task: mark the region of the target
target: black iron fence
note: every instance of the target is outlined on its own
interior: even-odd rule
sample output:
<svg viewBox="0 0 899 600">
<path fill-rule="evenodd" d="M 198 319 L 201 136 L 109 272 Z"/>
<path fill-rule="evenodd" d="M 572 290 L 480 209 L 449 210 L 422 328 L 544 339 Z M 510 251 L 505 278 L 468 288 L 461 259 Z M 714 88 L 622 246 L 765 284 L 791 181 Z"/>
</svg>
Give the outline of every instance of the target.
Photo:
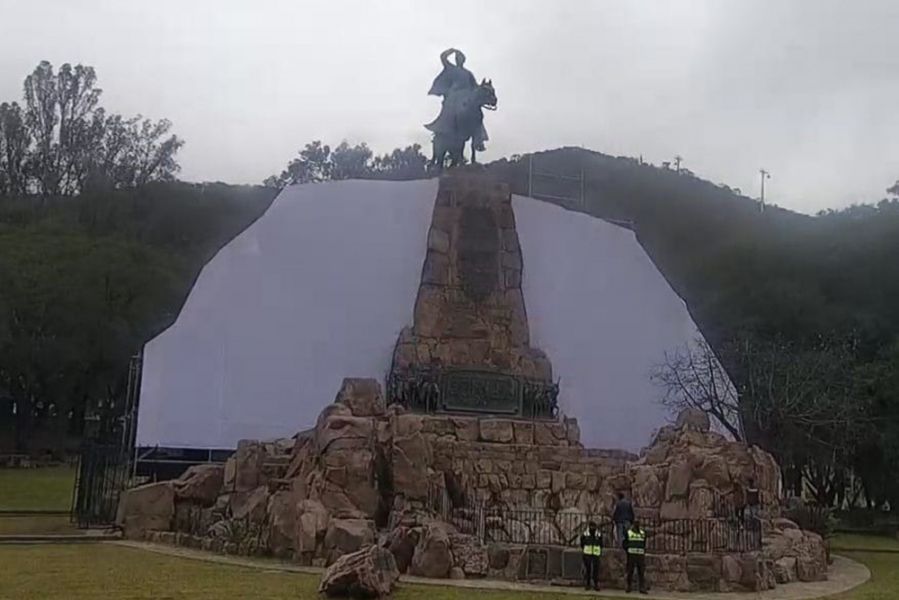
<svg viewBox="0 0 899 600">
<path fill-rule="evenodd" d="M 586 513 L 574 509 L 548 510 L 489 505 L 475 495 L 461 491 L 449 492 L 446 487 L 434 485 L 429 489 L 427 508 L 442 520 L 451 524 L 461 533 L 477 536 L 481 541 L 525 545 L 550 545 L 578 547 L 582 533 L 586 531 L 590 522 L 595 522 L 603 536 L 606 547 L 622 546 L 621 534 L 608 516 Z M 741 553 L 761 550 L 761 523 L 755 518 L 743 518 L 731 512 L 725 503 L 719 507 L 724 515 L 698 519 L 642 519 L 640 523 L 647 535 L 647 552 L 660 554 L 713 553 Z"/>
<path fill-rule="evenodd" d="M 85 439 L 81 446 L 71 509 L 71 520 L 80 527 L 111 526 L 115 521 L 118 502 L 122 491 L 127 487 L 132 477 L 137 407 L 142 371 L 142 357 L 139 353 L 130 360 L 126 391 L 124 397 L 115 401 L 104 401 L 85 417 Z"/>
<path fill-rule="evenodd" d="M 120 444 L 103 444 L 87 442 L 82 446 L 76 477 L 72 507 L 72 520 L 80 527 L 93 527 L 111 525 L 115 520 L 118 502 L 121 492 L 125 488 L 130 477 L 130 462 L 128 454 Z"/>
<path fill-rule="evenodd" d="M 497 508 L 483 508 L 484 520 L 484 540 L 490 542 L 549 545 L 578 546 L 580 537 L 592 520 L 603 535 L 606 547 L 621 546 L 621 537 L 615 526 L 608 517 L 573 511 L 550 511 L 534 509 Z M 647 551 L 651 553 L 668 554 L 683 554 L 693 552 L 713 553 L 718 552 L 738 553 L 761 550 L 761 527 L 757 519 L 725 518 L 679 519 L 670 520 L 646 519 L 639 521 L 647 536 Z"/>
</svg>

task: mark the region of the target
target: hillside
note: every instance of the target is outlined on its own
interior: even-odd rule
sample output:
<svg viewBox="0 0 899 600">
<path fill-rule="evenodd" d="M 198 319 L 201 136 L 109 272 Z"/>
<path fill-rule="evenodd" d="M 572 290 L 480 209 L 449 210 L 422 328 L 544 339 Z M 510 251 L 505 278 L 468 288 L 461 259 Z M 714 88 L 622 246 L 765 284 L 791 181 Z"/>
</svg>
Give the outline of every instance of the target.
<svg viewBox="0 0 899 600">
<path fill-rule="evenodd" d="M 200 269 L 215 252 L 262 214 L 273 199 L 274 189 L 213 184 L 156 183 L 135 191 L 52 199 L 0 199 L 0 450 L 14 446 L 58 448 L 68 439 L 76 444 L 86 410 L 115 411 L 122 399 L 129 357 L 174 321 Z M 13 398 L 24 404 L 23 398 L 33 398 L 29 406 L 13 411 Z"/>
<path fill-rule="evenodd" d="M 691 175 L 576 148 L 566 148 L 533 155 L 539 171 L 568 175 L 584 174 L 585 211 L 605 219 L 629 221 L 648 253 L 686 302 L 706 335 L 716 340 L 742 329 L 804 338 L 822 333 L 851 331 L 878 346 L 899 332 L 899 262 L 890 257 L 899 256 L 899 204 L 893 203 L 813 217 L 770 206 L 761 212 L 757 201 Z M 488 167 L 511 185 L 516 193 L 528 193 L 528 156 L 516 160 L 495 162 Z M 536 192 L 577 198 L 580 183 L 541 180 Z"/>
<path fill-rule="evenodd" d="M 272 188 L 216 184 L 156 183 L 136 190 L 54 199 L 0 199 L 0 445 L 13 445 L 12 430 L 17 431 L 19 444 L 56 446 L 57 433 L 79 434 L 83 412 L 101 401 L 115 405 L 121 398 L 129 356 L 174 320 L 198 272 L 214 253 L 265 211 L 277 192 Z M 567 148 L 536 154 L 540 170 L 573 175 L 583 170 L 586 211 L 603 218 L 630 222 L 643 245 L 687 305 L 712 343 L 744 330 L 803 341 L 832 333 L 853 333 L 870 358 L 889 346 L 899 331 L 899 201 L 811 217 L 770 206 L 762 213 L 755 201 L 694 176 L 580 149 Z M 494 162 L 486 167 L 518 193 L 527 193 L 528 157 Z M 34 398 L 33 422 L 20 410 L 13 419 L 12 398 Z M 549 190 L 543 185 L 538 191 L 566 195 L 572 190 Z M 44 442 L 28 433 L 37 431 L 47 432 Z"/>
</svg>

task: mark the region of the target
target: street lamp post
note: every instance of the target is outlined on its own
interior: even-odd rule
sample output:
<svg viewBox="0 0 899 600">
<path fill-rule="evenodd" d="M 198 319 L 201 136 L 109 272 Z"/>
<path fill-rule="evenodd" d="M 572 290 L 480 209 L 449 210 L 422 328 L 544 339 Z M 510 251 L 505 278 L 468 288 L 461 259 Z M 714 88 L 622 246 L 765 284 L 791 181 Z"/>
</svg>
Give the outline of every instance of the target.
<svg viewBox="0 0 899 600">
<path fill-rule="evenodd" d="M 770 178 L 771 176 L 769 172 L 763 168 L 759 170 L 760 174 L 760 212 L 764 212 L 765 200 L 765 180 Z"/>
</svg>

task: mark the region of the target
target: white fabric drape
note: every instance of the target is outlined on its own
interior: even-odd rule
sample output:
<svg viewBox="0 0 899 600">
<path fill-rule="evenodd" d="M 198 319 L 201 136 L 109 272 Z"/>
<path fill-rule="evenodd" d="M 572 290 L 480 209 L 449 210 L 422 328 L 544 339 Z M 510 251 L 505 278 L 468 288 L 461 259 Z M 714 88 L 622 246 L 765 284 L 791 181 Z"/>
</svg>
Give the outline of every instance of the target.
<svg viewBox="0 0 899 600">
<path fill-rule="evenodd" d="M 267 439 L 288 436 L 313 425 L 320 410 L 332 401 L 344 376 L 384 378 L 389 368 L 393 346 L 402 327 L 411 325 L 437 183 L 432 180 L 408 182 L 346 181 L 286 188 L 262 217 L 223 248 L 203 269 L 174 325 L 146 344 L 138 421 L 139 446 L 231 448 L 243 438 Z M 546 351 L 560 380 L 563 412 L 578 418 L 585 445 L 635 450 L 647 443 L 652 430 L 666 423 L 667 414 L 658 402 L 659 392 L 647 378 L 652 367 L 662 360 L 664 352 L 692 342 L 698 334 L 682 300 L 675 294 L 629 230 L 536 200 L 516 196 L 513 200 L 524 263 L 523 289 L 534 345 Z"/>
</svg>

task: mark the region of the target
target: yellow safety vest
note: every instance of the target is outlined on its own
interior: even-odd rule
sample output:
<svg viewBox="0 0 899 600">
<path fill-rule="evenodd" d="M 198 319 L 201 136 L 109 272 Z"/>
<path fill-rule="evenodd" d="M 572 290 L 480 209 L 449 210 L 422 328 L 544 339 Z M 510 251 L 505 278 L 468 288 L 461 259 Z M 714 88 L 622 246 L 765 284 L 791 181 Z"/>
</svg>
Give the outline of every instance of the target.
<svg viewBox="0 0 899 600">
<path fill-rule="evenodd" d="M 627 550 L 628 554 L 639 555 L 645 555 L 645 539 L 646 541 L 645 531 L 641 530 L 640 531 L 628 530 L 627 533 Z"/>
<path fill-rule="evenodd" d="M 583 545 L 582 550 L 584 555 L 597 556 L 601 556 L 602 549 L 601 545 L 597 544 L 591 545 Z M 584 532 L 583 537 L 587 539 L 591 539 L 595 541 L 599 541 L 601 539 L 598 531 L 594 534 L 590 534 L 589 530 Z"/>
</svg>

